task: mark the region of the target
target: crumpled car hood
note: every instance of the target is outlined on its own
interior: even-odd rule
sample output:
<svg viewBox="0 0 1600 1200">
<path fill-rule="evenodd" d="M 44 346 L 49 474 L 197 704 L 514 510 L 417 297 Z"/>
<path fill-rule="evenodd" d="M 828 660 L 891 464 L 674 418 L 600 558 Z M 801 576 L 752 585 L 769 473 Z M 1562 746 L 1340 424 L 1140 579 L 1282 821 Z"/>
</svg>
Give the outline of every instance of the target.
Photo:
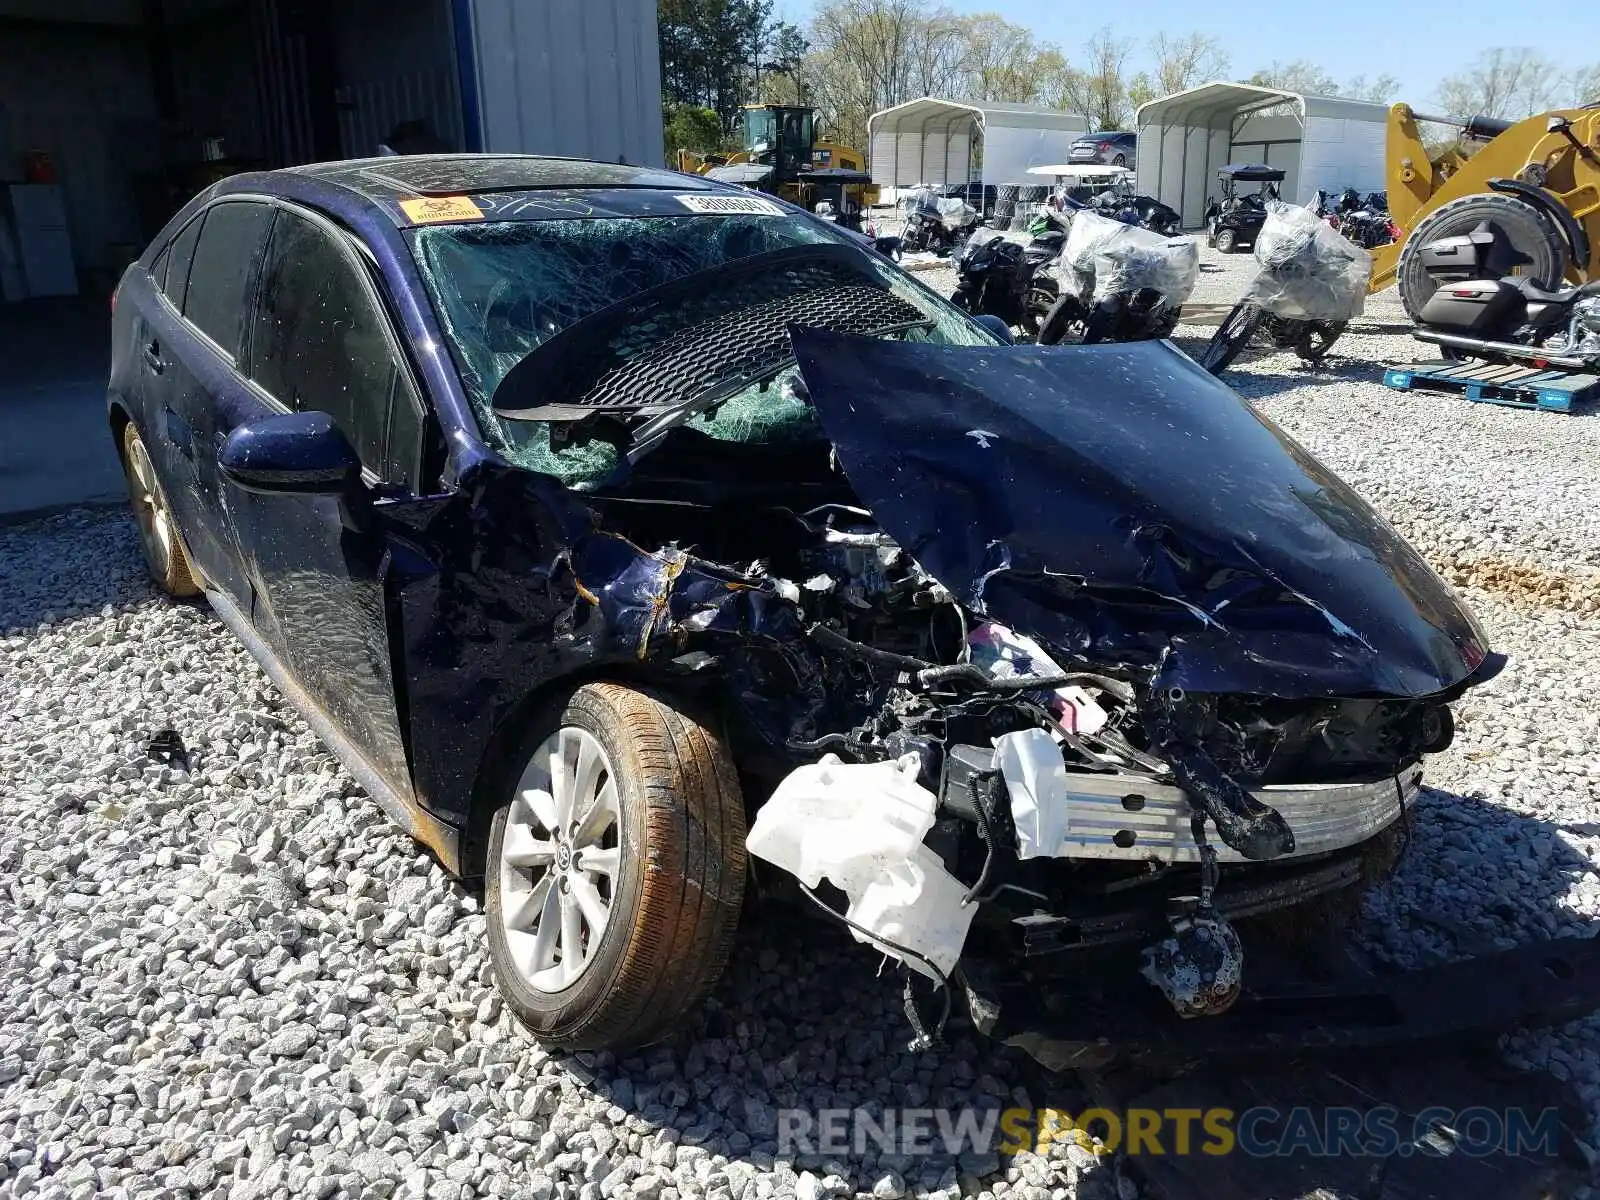
<svg viewBox="0 0 1600 1200">
<path fill-rule="evenodd" d="M 1426 697 L 1466 680 L 1488 654 L 1483 633 L 1457 596 L 1363 500 L 1279 429 L 1175 348 L 1154 342 L 1078 347 L 961 347 L 928 345 L 795 329 L 792 343 L 816 412 L 853 487 L 884 529 L 962 602 L 1086 662 L 1142 669 L 1157 686 L 1299 698 L 1365 695 Z"/>
</svg>

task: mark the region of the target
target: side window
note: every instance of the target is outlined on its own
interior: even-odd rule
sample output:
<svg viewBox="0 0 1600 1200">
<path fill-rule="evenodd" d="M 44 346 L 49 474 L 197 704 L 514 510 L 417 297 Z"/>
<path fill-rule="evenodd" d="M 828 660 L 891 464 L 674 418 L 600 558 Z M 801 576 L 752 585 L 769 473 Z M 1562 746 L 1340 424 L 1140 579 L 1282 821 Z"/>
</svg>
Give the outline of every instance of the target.
<svg viewBox="0 0 1600 1200">
<path fill-rule="evenodd" d="M 194 250 L 204 217 L 200 216 L 190 221 L 169 244 L 156 265 L 153 272 L 157 282 L 174 306 L 181 312 L 184 304 Z"/>
<path fill-rule="evenodd" d="M 421 443 L 421 404 L 388 331 L 386 318 L 364 276 L 364 270 L 333 236 L 311 221 L 286 210 L 278 216 L 263 268 L 251 338 L 251 377 L 290 409 L 323 411 L 332 416 L 354 446 L 365 466 L 389 482 L 411 484 L 415 478 Z"/>
<path fill-rule="evenodd" d="M 236 360 L 240 355 L 250 285 L 264 247 L 275 210 L 254 202 L 223 202 L 207 210 L 188 274 L 188 285 L 182 308 L 186 317 Z M 176 265 L 176 253 L 168 272 L 170 280 Z"/>
</svg>

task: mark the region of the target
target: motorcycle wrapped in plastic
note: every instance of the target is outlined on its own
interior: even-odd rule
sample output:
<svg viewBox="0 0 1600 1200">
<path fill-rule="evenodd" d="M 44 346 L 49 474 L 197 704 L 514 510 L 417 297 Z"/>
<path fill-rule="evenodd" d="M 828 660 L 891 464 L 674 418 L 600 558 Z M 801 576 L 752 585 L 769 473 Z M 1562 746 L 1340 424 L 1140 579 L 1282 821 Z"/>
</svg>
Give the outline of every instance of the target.
<svg viewBox="0 0 1600 1200">
<path fill-rule="evenodd" d="M 1267 201 L 1267 217 L 1254 246 L 1254 255 L 1261 268 L 1241 299 L 1257 306 L 1272 316 L 1289 319 L 1346 322 L 1361 314 L 1372 270 L 1372 256 L 1306 208 L 1277 201 Z"/>
<path fill-rule="evenodd" d="M 923 186 L 911 190 L 905 199 L 906 217 L 902 240 L 906 250 L 945 253 L 952 251 L 966 229 L 977 223 L 978 212 L 958 197 L 940 197 L 932 187 Z"/>
<path fill-rule="evenodd" d="M 1179 311 L 1195 287 L 1199 270 L 1198 245 L 1190 238 L 1171 238 L 1085 210 L 1074 215 L 1057 268 L 1062 295 L 1041 328 L 1039 339 L 1044 345 L 1060 341 L 1074 323 L 1083 325 L 1083 341 L 1129 341 L 1168 336 L 1176 324 Z"/>
<path fill-rule="evenodd" d="M 1266 333 L 1276 348 L 1291 349 L 1306 362 L 1317 362 L 1324 356 L 1352 318 L 1361 314 L 1373 266 L 1371 254 L 1345 237 L 1310 209 L 1269 199 L 1266 219 L 1256 238 L 1253 253 L 1261 268 L 1201 354 L 1200 364 L 1215 375 L 1226 369 L 1258 333 Z"/>
</svg>

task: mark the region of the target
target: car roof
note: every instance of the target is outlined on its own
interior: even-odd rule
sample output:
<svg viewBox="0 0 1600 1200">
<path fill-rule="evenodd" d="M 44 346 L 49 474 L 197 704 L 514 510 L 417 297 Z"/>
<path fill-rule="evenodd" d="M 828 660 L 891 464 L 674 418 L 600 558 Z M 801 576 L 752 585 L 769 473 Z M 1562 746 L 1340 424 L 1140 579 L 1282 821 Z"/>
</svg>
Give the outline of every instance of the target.
<svg viewBox="0 0 1600 1200">
<path fill-rule="evenodd" d="M 316 177 L 348 187 L 375 201 L 403 196 L 441 196 L 513 190 L 573 189 L 583 190 L 628 187 L 713 190 L 715 184 L 698 176 L 689 176 L 662 168 L 650 168 L 580 159 L 500 154 L 439 154 L 404 156 L 399 155 L 289 167 L 286 171 Z"/>
<path fill-rule="evenodd" d="M 310 164 L 230 178 L 221 190 L 301 193 L 313 188 L 325 199 L 341 193 L 369 210 L 377 209 L 396 227 L 479 220 L 545 220 L 569 217 L 620 217 L 669 215 L 690 212 L 759 212 L 777 216 L 782 208 L 775 199 L 699 176 L 666 169 L 570 158 L 501 154 L 441 154 L 381 157 Z"/>
</svg>

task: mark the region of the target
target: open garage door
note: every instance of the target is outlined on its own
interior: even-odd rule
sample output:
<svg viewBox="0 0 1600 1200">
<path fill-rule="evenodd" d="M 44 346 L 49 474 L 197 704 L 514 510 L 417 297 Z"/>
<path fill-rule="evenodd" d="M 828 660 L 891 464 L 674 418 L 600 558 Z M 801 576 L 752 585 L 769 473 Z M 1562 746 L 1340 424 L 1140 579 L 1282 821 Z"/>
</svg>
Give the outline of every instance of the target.
<svg viewBox="0 0 1600 1200">
<path fill-rule="evenodd" d="M 238 171 L 373 154 L 399 121 L 421 122 L 446 147 L 466 149 L 450 0 L 73 0 L 0 0 L 0 295 L 9 300 L 70 292 L 86 280 L 91 290 L 105 292 L 146 242 L 187 199 L 216 179 Z"/>
</svg>

